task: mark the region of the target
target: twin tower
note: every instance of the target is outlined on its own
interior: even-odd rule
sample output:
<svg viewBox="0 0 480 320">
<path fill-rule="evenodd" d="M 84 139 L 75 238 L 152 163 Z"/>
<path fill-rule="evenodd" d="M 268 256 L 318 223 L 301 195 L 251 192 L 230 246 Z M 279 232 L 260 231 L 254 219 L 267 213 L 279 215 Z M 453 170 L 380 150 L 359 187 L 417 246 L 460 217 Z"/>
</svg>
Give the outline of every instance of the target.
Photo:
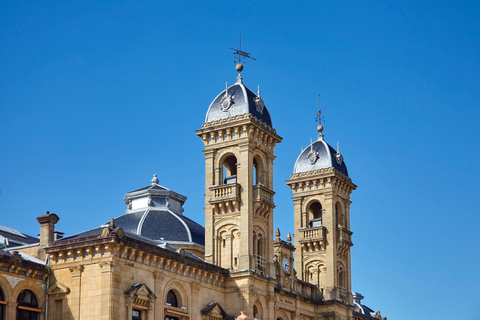
<svg viewBox="0 0 480 320">
<path fill-rule="evenodd" d="M 232 278 L 257 280 L 282 286 L 283 290 L 293 290 L 292 283 L 298 280 L 317 285 L 325 300 L 336 299 L 351 303 L 351 266 L 350 195 L 356 187 L 349 177 L 342 155 L 324 141 L 321 124 L 318 128 L 318 139 L 303 150 L 296 161 L 293 173 L 287 183 L 293 192 L 294 216 L 294 243 L 274 238 L 273 222 L 274 212 L 273 170 L 275 145 L 283 140 L 273 127 L 270 115 L 258 90 L 257 95 L 245 86 L 240 73 L 236 83 L 222 91 L 210 105 L 202 129 L 195 131 L 204 143 L 205 169 L 205 261 L 229 269 Z"/>
</svg>

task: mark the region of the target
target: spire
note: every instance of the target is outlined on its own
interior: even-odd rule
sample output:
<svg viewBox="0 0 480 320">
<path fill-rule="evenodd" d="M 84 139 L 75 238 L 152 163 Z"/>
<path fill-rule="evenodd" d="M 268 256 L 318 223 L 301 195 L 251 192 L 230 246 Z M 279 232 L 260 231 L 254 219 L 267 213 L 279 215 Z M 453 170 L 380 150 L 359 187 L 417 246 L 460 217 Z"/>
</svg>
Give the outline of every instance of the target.
<svg viewBox="0 0 480 320">
<path fill-rule="evenodd" d="M 322 124 L 321 125 L 323 117 L 322 114 L 322 110 L 320 102 L 320 93 L 318 96 L 318 106 L 319 110 L 315 118 L 316 122 L 320 123 L 319 124 L 317 127 L 317 131 L 319 132 L 318 139 L 316 140 L 323 140 L 324 136 L 322 132 L 323 132 L 324 128 Z"/>
</svg>

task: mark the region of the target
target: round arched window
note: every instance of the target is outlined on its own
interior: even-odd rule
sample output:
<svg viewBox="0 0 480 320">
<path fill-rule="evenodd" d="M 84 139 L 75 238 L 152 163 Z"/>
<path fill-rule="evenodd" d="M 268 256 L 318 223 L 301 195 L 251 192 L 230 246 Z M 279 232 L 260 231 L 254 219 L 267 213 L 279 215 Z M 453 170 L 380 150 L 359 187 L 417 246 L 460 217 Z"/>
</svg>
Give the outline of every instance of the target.
<svg viewBox="0 0 480 320">
<path fill-rule="evenodd" d="M 171 289 L 167 294 L 167 296 L 166 303 L 171 306 L 176 307 L 178 307 L 178 303 L 177 298 L 175 294 Z"/>
<path fill-rule="evenodd" d="M 17 299 L 18 306 L 17 315 L 17 320 L 38 320 L 40 315 L 41 309 L 39 309 L 37 298 L 35 296 L 31 291 L 27 290 L 23 290 L 19 295 Z"/>
<path fill-rule="evenodd" d="M 6 300 L 3 292 L 0 286 L 0 320 L 4 320 L 5 318 L 5 310 Z"/>
</svg>

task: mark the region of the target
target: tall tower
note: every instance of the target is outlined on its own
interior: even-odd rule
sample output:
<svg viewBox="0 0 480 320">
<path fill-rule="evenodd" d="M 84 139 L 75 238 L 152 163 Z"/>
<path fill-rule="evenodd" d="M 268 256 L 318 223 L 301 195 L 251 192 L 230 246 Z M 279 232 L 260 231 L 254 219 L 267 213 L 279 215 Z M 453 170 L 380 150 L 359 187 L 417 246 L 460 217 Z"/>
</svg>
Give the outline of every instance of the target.
<svg viewBox="0 0 480 320">
<path fill-rule="evenodd" d="M 294 171 L 287 183 L 293 192 L 295 237 L 294 244 L 296 248 L 295 268 L 299 279 L 318 285 L 324 296 L 325 300 L 334 299 L 341 300 L 348 303 L 352 303 L 351 290 L 351 261 L 350 248 L 353 244 L 351 240 L 352 233 L 350 229 L 350 195 L 356 187 L 349 178 L 346 166 L 338 147 L 334 149 L 324 140 L 323 131 L 323 126 L 319 125 L 317 129 L 319 133 L 318 138 L 302 151 L 295 164 Z"/>
<path fill-rule="evenodd" d="M 273 251 L 273 210 L 274 206 L 273 176 L 274 148 L 282 139 L 273 128 L 270 115 L 260 95 L 260 89 L 256 95 L 243 84 L 242 76 L 239 72 L 236 83 L 222 91 L 212 102 L 207 112 L 205 122 L 197 133 L 204 143 L 205 168 L 205 261 L 231 270 L 232 274 L 245 274 L 252 271 L 265 276 L 274 274 L 274 267 L 272 263 Z M 236 71 L 242 71 L 243 67 L 240 63 Z"/>
</svg>

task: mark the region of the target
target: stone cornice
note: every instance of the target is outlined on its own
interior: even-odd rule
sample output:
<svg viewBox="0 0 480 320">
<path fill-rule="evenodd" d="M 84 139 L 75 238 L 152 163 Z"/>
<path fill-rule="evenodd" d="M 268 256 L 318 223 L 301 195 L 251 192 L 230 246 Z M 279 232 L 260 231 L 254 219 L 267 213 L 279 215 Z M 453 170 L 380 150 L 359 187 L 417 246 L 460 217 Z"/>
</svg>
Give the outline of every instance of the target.
<svg viewBox="0 0 480 320">
<path fill-rule="evenodd" d="M 273 146 L 272 151 L 276 143 L 282 142 L 282 138 L 277 134 L 275 129 L 270 128 L 251 114 L 246 114 L 202 124 L 202 129 L 196 130 L 197 135 L 202 138 L 205 146 L 221 143 L 226 141 L 239 140 L 251 140 L 253 132 L 257 132 L 253 138 L 260 136 L 261 143 L 266 143 L 268 147 Z"/>
<path fill-rule="evenodd" d="M 340 191 L 346 195 L 350 195 L 352 191 L 356 189 L 357 186 L 353 183 L 351 179 L 332 167 L 313 171 L 292 174 L 289 180 L 286 180 L 286 184 L 290 186 L 294 194 L 299 193 L 311 192 L 313 190 L 317 191 L 318 189 L 327 188 L 331 188 L 334 190 Z"/>
<path fill-rule="evenodd" d="M 57 265 L 70 263 L 75 264 L 81 262 L 91 261 L 93 263 L 99 263 L 107 258 L 123 259 L 129 264 L 137 263 L 153 265 L 154 261 L 164 261 L 166 265 L 163 269 L 169 270 L 169 267 L 174 265 L 183 270 L 189 268 L 203 272 L 207 280 L 215 279 L 215 277 L 225 278 L 230 276 L 228 270 L 196 259 L 188 256 L 182 255 L 180 251 L 174 252 L 160 247 L 154 244 L 145 242 L 132 238 L 125 234 L 122 238 L 114 234 L 105 238 L 100 235 L 55 242 L 51 244 L 46 248 L 46 252 L 52 255 L 52 263 Z"/>
</svg>

